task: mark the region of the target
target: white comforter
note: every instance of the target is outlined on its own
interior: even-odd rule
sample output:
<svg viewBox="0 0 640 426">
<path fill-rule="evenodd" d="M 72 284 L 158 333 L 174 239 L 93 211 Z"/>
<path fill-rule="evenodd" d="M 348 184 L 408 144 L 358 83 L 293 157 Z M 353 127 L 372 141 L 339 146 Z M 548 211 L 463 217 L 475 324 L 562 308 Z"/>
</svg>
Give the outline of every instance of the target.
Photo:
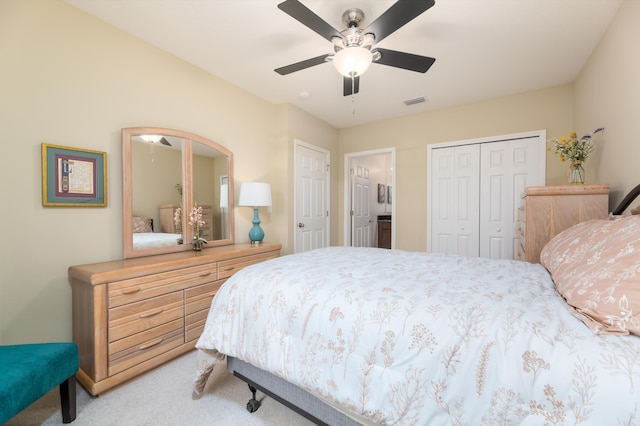
<svg viewBox="0 0 640 426">
<path fill-rule="evenodd" d="M 134 250 L 162 247 L 179 245 L 179 240 L 181 240 L 183 235 L 174 233 L 152 233 L 133 233 L 133 246 Z"/>
<path fill-rule="evenodd" d="M 200 350 L 195 392 L 200 393 L 213 366 L 229 354 L 282 377 L 352 414 L 377 425 L 640 425 L 640 340 L 637 336 L 595 335 L 573 315 L 555 292 L 549 273 L 539 264 L 385 250 L 335 247 L 277 258 L 243 269 L 230 278 L 215 296 L 204 331 L 197 345 Z"/>
</svg>

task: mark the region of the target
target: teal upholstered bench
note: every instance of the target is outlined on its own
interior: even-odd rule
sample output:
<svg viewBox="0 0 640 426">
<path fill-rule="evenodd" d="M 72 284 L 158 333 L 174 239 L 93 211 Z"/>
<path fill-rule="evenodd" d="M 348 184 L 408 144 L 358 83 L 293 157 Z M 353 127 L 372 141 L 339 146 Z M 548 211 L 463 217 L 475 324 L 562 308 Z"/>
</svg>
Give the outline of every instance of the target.
<svg viewBox="0 0 640 426">
<path fill-rule="evenodd" d="M 59 385 L 63 423 L 69 423 L 76 419 L 76 382 L 75 375 L 79 367 L 78 349 L 76 343 L 42 343 L 38 344 L 10 345 L 0 346 L 0 425 L 4 423 L 57 386 Z"/>
</svg>

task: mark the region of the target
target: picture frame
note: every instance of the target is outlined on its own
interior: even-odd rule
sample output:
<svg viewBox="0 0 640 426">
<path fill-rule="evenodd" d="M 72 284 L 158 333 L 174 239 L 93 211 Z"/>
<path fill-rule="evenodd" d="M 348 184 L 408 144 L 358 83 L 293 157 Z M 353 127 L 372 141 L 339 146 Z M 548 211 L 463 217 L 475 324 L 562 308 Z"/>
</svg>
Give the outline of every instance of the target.
<svg viewBox="0 0 640 426">
<path fill-rule="evenodd" d="M 392 204 L 392 188 L 393 187 L 389 186 L 387 188 L 387 204 Z"/>
<path fill-rule="evenodd" d="M 385 194 L 386 192 L 385 185 L 380 183 L 378 185 L 378 203 L 381 204 L 385 203 Z"/>
<path fill-rule="evenodd" d="M 42 143 L 42 205 L 50 207 L 107 207 L 107 160 L 105 152 Z"/>
</svg>

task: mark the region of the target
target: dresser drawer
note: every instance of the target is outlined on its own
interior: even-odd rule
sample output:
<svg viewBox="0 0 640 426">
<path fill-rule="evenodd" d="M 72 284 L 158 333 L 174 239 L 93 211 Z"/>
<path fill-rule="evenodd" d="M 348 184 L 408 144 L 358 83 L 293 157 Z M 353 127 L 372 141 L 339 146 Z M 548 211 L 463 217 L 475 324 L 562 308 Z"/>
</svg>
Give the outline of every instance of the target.
<svg viewBox="0 0 640 426">
<path fill-rule="evenodd" d="M 108 303 L 110 308 L 119 306 L 184 289 L 192 286 L 209 282 L 217 279 L 217 267 L 215 262 L 209 264 L 180 269 L 168 272 L 156 274 L 120 281 L 116 281 L 108 284 Z"/>
<path fill-rule="evenodd" d="M 184 344 L 184 335 L 183 320 L 180 319 L 132 336 L 109 345 L 108 375 L 114 375 L 170 350 L 178 347 Z"/>
<path fill-rule="evenodd" d="M 209 310 L 207 308 L 206 310 L 202 310 L 189 315 L 186 318 L 186 328 L 185 341 L 189 342 L 193 340 L 197 340 L 203 332 Z"/>
<path fill-rule="evenodd" d="M 185 321 L 186 335 L 186 341 L 197 339 L 200 335 L 204 326 L 211 304 L 213 298 L 218 290 L 225 280 L 219 280 L 214 282 L 202 285 L 185 290 L 185 311 L 186 317 Z"/>
<path fill-rule="evenodd" d="M 219 262 L 218 269 L 218 278 L 223 279 L 229 277 L 244 267 L 270 259 L 275 258 L 279 256 L 279 251 L 272 251 L 253 255 L 245 256 Z"/>
<path fill-rule="evenodd" d="M 226 280 L 220 280 L 205 284 L 185 290 L 185 294 L 186 308 L 185 312 L 187 315 L 197 311 L 205 309 L 208 310 L 211 304 L 213 297 L 225 281 Z"/>
<path fill-rule="evenodd" d="M 173 293 L 118 307 L 109 310 L 108 327 L 108 342 L 110 343 L 168 322 L 184 317 L 184 308 L 183 291 Z"/>
</svg>

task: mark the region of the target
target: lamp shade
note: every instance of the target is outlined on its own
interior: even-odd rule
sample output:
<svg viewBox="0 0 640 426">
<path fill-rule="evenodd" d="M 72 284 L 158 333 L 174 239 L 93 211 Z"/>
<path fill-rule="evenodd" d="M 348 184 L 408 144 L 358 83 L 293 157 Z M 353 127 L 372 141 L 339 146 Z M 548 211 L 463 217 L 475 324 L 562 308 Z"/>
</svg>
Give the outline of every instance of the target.
<svg viewBox="0 0 640 426">
<path fill-rule="evenodd" d="M 336 53 L 333 59 L 333 63 L 338 72 L 347 77 L 352 77 L 359 76 L 365 72 L 372 62 L 372 54 L 370 50 L 362 47 L 347 47 Z"/>
<path fill-rule="evenodd" d="M 245 206 L 256 207 L 265 206 L 272 206 L 270 185 L 269 183 L 255 182 L 246 182 L 241 184 L 238 206 Z"/>
</svg>

